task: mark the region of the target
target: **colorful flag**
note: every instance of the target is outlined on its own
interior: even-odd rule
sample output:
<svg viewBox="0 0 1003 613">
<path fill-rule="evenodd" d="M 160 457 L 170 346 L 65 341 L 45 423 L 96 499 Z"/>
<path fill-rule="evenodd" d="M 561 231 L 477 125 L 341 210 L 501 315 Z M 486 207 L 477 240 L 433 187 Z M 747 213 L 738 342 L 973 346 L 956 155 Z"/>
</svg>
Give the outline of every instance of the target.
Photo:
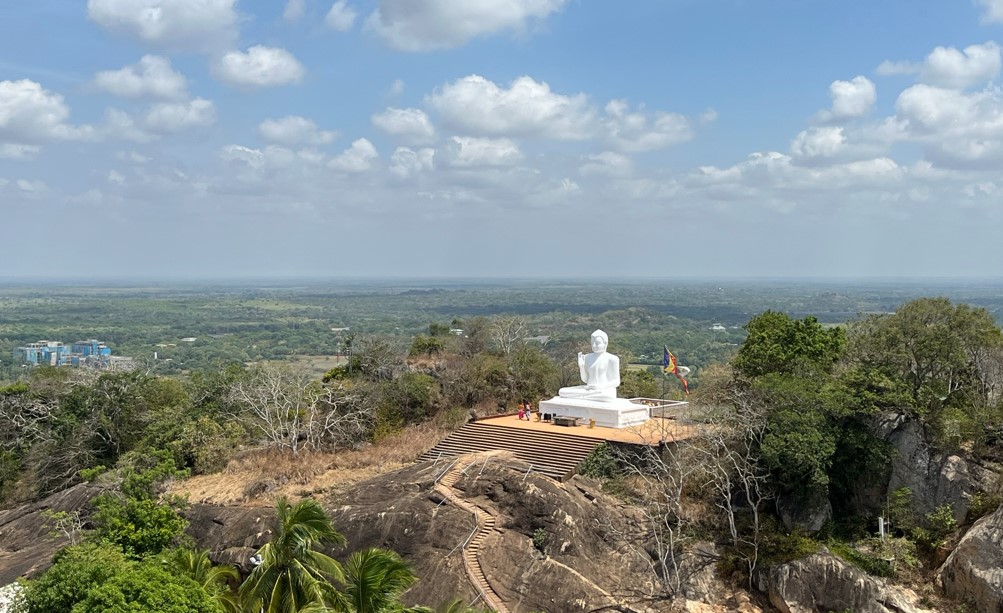
<svg viewBox="0 0 1003 613">
<path fill-rule="evenodd" d="M 676 358 L 667 348 L 667 346 L 663 346 L 662 370 L 665 375 L 673 374 L 680 380 L 687 395 L 689 394 L 688 383 L 680 371 Z"/>
</svg>

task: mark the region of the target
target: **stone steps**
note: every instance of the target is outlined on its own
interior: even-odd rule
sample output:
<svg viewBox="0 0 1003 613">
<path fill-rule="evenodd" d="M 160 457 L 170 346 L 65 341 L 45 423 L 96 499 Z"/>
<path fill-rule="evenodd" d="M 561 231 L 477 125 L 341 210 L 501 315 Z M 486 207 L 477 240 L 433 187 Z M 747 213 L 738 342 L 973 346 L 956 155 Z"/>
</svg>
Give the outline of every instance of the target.
<svg viewBox="0 0 1003 613">
<path fill-rule="evenodd" d="M 603 441 L 593 438 L 501 426 L 485 422 L 471 422 L 463 426 L 420 457 L 419 462 L 459 456 L 470 453 L 500 450 L 510 451 L 517 458 L 532 465 L 533 470 L 560 481 L 565 481 L 577 472 L 581 462 Z"/>
</svg>

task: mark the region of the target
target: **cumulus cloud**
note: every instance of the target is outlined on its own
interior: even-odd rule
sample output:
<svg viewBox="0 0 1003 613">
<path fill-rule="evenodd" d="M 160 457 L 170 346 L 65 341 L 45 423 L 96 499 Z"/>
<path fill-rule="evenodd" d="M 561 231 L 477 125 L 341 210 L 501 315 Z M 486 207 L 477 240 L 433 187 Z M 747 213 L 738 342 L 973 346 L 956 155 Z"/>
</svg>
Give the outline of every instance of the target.
<svg viewBox="0 0 1003 613">
<path fill-rule="evenodd" d="M 232 51 L 225 54 L 214 64 L 211 70 L 216 78 L 232 86 L 250 88 L 271 87 L 291 84 L 301 82 L 306 71 L 302 65 L 291 53 L 284 49 L 257 45 L 250 48 L 246 52 Z"/>
<path fill-rule="evenodd" d="M 332 142 L 337 136 L 337 132 L 320 130 L 312 120 L 299 116 L 287 116 L 282 118 L 265 120 L 259 126 L 259 134 L 267 141 L 287 145 L 323 145 Z"/>
<path fill-rule="evenodd" d="M 327 26 L 337 31 L 344 32 L 351 29 L 357 16 L 357 12 L 344 0 L 337 0 L 328 12 L 325 18 L 325 22 Z"/>
<path fill-rule="evenodd" d="M 628 105 L 624 100 L 615 100 L 608 103 L 605 109 L 606 115 L 602 122 L 602 128 L 606 142 L 618 150 L 632 152 L 648 151 L 663 148 L 693 139 L 694 133 L 689 120 L 682 115 L 664 112 L 646 113 L 643 108 L 631 112 Z"/>
<path fill-rule="evenodd" d="M 404 179 L 418 174 L 424 172 L 434 169 L 435 151 L 430 148 L 421 148 L 416 151 L 405 147 L 398 147 L 391 156 L 390 163 L 390 171 L 399 178 Z"/>
<path fill-rule="evenodd" d="M 88 19 L 107 30 L 134 38 L 144 43 L 173 50 L 205 51 L 223 48 L 230 45 L 235 40 L 239 18 L 235 9 L 238 0 L 87 0 Z"/>
<path fill-rule="evenodd" d="M 922 66 L 913 62 L 884 60 L 875 70 L 877 74 L 883 76 L 890 76 L 904 74 L 917 74 L 920 70 Z"/>
<path fill-rule="evenodd" d="M 985 11 L 982 17 L 982 21 L 986 23 L 1003 23 L 1003 0 L 976 0 L 977 4 L 983 7 Z"/>
<path fill-rule="evenodd" d="M 329 162 L 328 165 L 332 169 L 348 173 L 358 173 L 368 171 L 372 166 L 372 162 L 379 157 L 377 151 L 370 141 L 364 138 L 360 138 L 352 143 L 351 147 L 340 155 Z"/>
<path fill-rule="evenodd" d="M 807 130 L 800 132 L 791 144 L 791 149 L 795 156 L 808 158 L 821 157 L 832 157 L 840 153 L 847 143 L 843 127 L 829 127 L 813 127 Z"/>
<path fill-rule="evenodd" d="M 877 99 L 876 88 L 873 82 L 863 76 L 858 76 L 849 81 L 836 80 L 830 85 L 829 92 L 832 103 L 831 109 L 819 113 L 821 119 L 826 121 L 859 118 L 870 112 Z"/>
<path fill-rule="evenodd" d="M 632 167 L 632 162 L 630 158 L 622 154 L 610 151 L 606 151 L 601 153 L 587 156 L 584 163 L 578 168 L 581 175 L 587 175 L 624 176 L 630 174 Z"/>
<path fill-rule="evenodd" d="M 471 75 L 444 86 L 427 97 L 427 103 L 439 112 L 446 124 L 462 132 L 483 136 L 532 136 L 565 140 L 583 140 L 589 138 L 594 130 L 595 112 L 589 107 L 587 97 L 583 94 L 567 96 L 552 92 L 547 84 L 538 82 L 529 77 L 518 77 L 507 90 L 478 75 Z"/>
<path fill-rule="evenodd" d="M 380 0 L 379 6 L 367 20 L 367 27 L 373 30 L 391 46 L 402 51 L 422 51 L 453 48 L 463 45 L 476 37 L 488 35 L 503 31 L 524 31 L 531 19 L 543 19 L 562 8 L 567 0 L 480 0 L 475 2 L 468 0 Z"/>
<path fill-rule="evenodd" d="M 162 133 L 174 133 L 187 128 L 208 126 L 214 123 L 216 118 L 215 106 L 211 101 L 201 98 L 197 98 L 188 102 L 176 103 L 162 103 L 154 105 L 147 113 L 144 120 L 145 127 L 153 132 Z"/>
<path fill-rule="evenodd" d="M 920 79 L 924 82 L 939 87 L 962 89 L 994 79 L 1001 71 L 1001 48 L 994 42 L 988 42 L 983 44 L 966 47 L 963 51 L 948 47 L 937 47 L 927 57 L 920 71 Z"/>
<path fill-rule="evenodd" d="M 17 150 L 26 153 L 32 150 L 21 147 L 57 140 L 76 140 L 90 138 L 94 132 L 92 126 L 74 126 L 67 123 L 70 112 L 62 96 L 46 89 L 36 82 L 26 79 L 15 81 L 0 81 L 0 144 L 13 145 L 7 150 L 10 155 Z"/>
<path fill-rule="evenodd" d="M 402 138 L 412 143 L 429 143 L 435 139 L 435 129 L 426 113 L 418 109 L 410 108 L 405 109 L 393 108 L 387 108 L 382 113 L 374 114 L 371 118 L 372 123 L 385 133 Z"/>
<path fill-rule="evenodd" d="M 906 137 L 927 145 L 929 154 L 937 155 L 939 162 L 953 164 L 1001 159 L 1003 152 L 1003 93 L 995 88 L 969 93 L 922 84 L 917 84 L 903 91 L 896 102 L 896 114 L 904 123 Z"/>
<path fill-rule="evenodd" d="M 522 153 L 514 142 L 508 139 L 498 139 L 467 137 L 458 137 L 452 137 L 442 152 L 445 163 L 451 166 L 464 168 L 475 167 L 508 166 L 517 163 L 522 160 Z"/>
<path fill-rule="evenodd" d="M 283 18 L 286 22 L 293 23 L 298 22 L 305 15 L 306 1 L 304 0 L 288 0 L 283 12 Z"/>
<path fill-rule="evenodd" d="M 129 98 L 156 98 L 174 100 L 187 98 L 187 83 L 184 76 L 173 69 L 169 60 L 160 56 L 146 55 L 136 64 L 116 70 L 98 72 L 94 79 L 94 85 L 98 88 L 118 96 Z"/>
</svg>

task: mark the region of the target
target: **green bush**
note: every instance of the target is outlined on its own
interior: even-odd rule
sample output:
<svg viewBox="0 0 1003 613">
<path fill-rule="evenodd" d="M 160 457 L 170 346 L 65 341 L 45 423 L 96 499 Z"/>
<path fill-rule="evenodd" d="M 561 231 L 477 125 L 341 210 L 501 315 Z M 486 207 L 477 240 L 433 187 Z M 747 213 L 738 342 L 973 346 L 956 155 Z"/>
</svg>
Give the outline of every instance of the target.
<svg viewBox="0 0 1003 613">
<path fill-rule="evenodd" d="M 580 472 L 582 475 L 595 478 L 608 479 L 616 478 L 622 474 L 622 468 L 611 447 L 608 443 L 602 443 L 595 448 L 583 461 L 581 465 Z"/>
<path fill-rule="evenodd" d="M 70 613 L 74 606 L 85 599 L 90 589 L 107 581 L 117 575 L 127 571 L 129 564 L 120 550 L 107 545 L 95 543 L 86 543 L 60 550 L 53 558 L 53 566 L 37 579 L 26 583 L 25 598 L 29 613 Z"/>
<path fill-rule="evenodd" d="M 997 510 L 1003 502 L 1003 497 L 998 493 L 977 492 L 970 498 L 968 513 L 966 520 L 968 522 L 973 522 L 982 517 Z"/>
<path fill-rule="evenodd" d="M 171 613 L 222 613 L 222 608 L 203 587 L 190 578 L 172 574 L 162 567 L 158 559 L 150 559 L 123 572 L 110 576 L 107 581 L 91 586 L 84 599 L 73 607 L 72 613 L 140 613 L 144 612 Z"/>
<path fill-rule="evenodd" d="M 546 530 L 542 528 L 539 528 L 534 531 L 532 538 L 533 546 L 541 552 L 544 552 L 546 546 L 549 540 L 549 535 Z"/>
<path fill-rule="evenodd" d="M 827 545 L 831 552 L 851 564 L 871 575 L 881 577 L 892 577 L 895 575 L 893 567 L 890 561 L 877 556 L 868 554 L 852 547 L 845 543 L 833 540 L 828 540 Z"/>
</svg>

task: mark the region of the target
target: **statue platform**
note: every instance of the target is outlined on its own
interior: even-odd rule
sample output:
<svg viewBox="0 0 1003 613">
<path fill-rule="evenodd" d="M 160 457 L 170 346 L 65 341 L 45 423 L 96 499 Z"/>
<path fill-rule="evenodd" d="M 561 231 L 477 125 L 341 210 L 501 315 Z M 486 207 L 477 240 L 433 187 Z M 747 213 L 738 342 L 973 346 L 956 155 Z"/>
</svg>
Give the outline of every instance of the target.
<svg viewBox="0 0 1003 613">
<path fill-rule="evenodd" d="M 598 426 L 613 428 L 625 428 L 645 423 L 649 418 L 649 406 L 634 403 L 627 399 L 621 398 L 605 402 L 556 396 L 548 400 L 540 401 L 538 412 L 560 416 L 567 416 L 582 419 L 594 419 Z"/>
</svg>

